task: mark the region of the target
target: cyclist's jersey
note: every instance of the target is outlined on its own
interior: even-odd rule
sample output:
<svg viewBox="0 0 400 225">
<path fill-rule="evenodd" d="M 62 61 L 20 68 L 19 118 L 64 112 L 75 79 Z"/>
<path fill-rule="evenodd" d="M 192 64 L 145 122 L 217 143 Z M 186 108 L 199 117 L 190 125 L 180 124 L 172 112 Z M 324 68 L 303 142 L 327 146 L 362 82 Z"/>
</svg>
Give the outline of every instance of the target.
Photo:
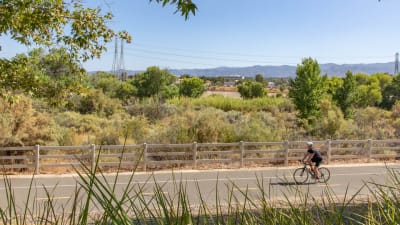
<svg viewBox="0 0 400 225">
<path fill-rule="evenodd" d="M 315 149 L 311 149 L 307 150 L 308 153 L 313 154 L 314 154 L 312 159 L 310 160 L 315 161 L 321 161 L 322 159 L 321 153 L 317 150 Z"/>
</svg>

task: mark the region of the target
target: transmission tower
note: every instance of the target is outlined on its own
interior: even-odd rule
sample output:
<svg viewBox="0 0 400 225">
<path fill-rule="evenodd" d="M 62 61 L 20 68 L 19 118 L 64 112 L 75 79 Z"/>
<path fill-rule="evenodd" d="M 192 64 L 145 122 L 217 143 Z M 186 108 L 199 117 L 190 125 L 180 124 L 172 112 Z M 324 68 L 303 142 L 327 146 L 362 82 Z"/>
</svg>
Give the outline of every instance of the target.
<svg viewBox="0 0 400 225">
<path fill-rule="evenodd" d="M 118 72 L 118 63 L 119 65 L 118 58 L 118 39 L 116 36 L 115 41 L 115 49 L 113 63 L 112 68 L 112 72 L 115 76 L 119 75 L 117 74 Z"/>
<path fill-rule="evenodd" d="M 396 76 L 399 72 L 399 53 L 396 53 L 395 56 L 395 64 L 394 75 Z"/>
<path fill-rule="evenodd" d="M 125 72 L 124 55 L 124 41 L 125 40 L 121 39 L 121 46 L 119 62 L 118 67 L 118 76 L 121 81 L 125 81 L 127 77 L 126 70 Z"/>
</svg>

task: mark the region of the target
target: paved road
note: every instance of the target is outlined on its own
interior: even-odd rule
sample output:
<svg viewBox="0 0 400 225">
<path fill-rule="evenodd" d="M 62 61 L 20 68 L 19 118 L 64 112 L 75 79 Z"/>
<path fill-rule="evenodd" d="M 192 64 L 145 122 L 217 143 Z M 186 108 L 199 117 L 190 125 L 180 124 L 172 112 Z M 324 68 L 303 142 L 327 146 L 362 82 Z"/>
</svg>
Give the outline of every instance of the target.
<svg viewBox="0 0 400 225">
<path fill-rule="evenodd" d="M 228 195 L 232 190 L 241 202 L 241 192 L 247 192 L 253 199 L 260 195 L 262 188 L 271 200 L 278 200 L 287 197 L 291 199 L 295 199 L 295 188 L 308 193 L 318 198 L 326 188 L 326 184 L 319 183 L 296 185 L 291 177 L 295 167 L 287 168 L 262 168 L 196 171 L 185 171 L 146 173 L 134 173 L 131 196 L 140 188 L 142 193 L 149 199 L 155 195 L 155 184 L 162 186 L 162 192 L 166 194 L 174 193 L 179 183 L 183 183 L 189 197 L 191 206 L 199 205 L 199 189 L 203 199 L 210 205 L 215 204 L 216 194 L 218 193 L 222 202 L 228 199 Z M 10 176 L 9 178 L 18 208 L 23 209 L 27 200 L 30 182 L 33 182 L 30 199 L 29 208 L 34 204 L 39 205 L 47 200 L 50 194 L 60 210 L 63 207 L 69 207 L 77 187 L 82 181 L 77 175 L 39 175 L 34 177 L 28 176 Z M 384 184 L 389 181 L 388 174 L 389 168 L 400 172 L 400 164 L 356 164 L 342 165 L 327 166 L 332 173 L 328 185 L 338 197 L 351 196 L 360 190 L 365 183 L 371 181 Z M 108 183 L 117 185 L 115 191 L 118 197 L 128 185 L 131 174 L 122 173 L 115 182 L 115 174 L 107 174 L 102 184 Z M 6 200 L 6 187 L 4 180 L 0 181 L 0 207 L 4 209 L 9 205 Z M 360 196 L 369 194 L 369 190 L 365 188 L 360 191 Z M 84 198 L 83 194 L 78 198 Z"/>
</svg>

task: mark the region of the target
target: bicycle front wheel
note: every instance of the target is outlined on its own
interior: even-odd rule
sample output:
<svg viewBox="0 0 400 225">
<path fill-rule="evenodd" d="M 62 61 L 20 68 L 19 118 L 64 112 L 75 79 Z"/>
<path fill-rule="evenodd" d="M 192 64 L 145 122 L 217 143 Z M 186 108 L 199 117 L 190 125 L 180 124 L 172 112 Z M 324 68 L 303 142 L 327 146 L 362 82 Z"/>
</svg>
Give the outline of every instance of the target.
<svg viewBox="0 0 400 225">
<path fill-rule="evenodd" d="M 326 167 L 321 167 L 320 169 L 319 167 L 320 181 L 325 182 L 327 182 L 330 178 L 330 173 L 329 169 L 325 168 Z"/>
<path fill-rule="evenodd" d="M 295 170 L 293 174 L 293 177 L 296 183 L 299 184 L 305 183 L 308 179 L 309 174 L 306 169 L 307 168 L 299 168 Z"/>
</svg>

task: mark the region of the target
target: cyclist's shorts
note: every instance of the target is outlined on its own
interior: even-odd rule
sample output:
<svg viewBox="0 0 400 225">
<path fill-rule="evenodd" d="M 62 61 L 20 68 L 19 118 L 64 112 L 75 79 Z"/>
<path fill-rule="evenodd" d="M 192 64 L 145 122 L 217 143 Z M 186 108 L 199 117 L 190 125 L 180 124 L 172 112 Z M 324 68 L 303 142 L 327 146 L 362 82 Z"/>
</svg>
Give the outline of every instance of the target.
<svg viewBox="0 0 400 225">
<path fill-rule="evenodd" d="M 315 166 L 319 167 L 322 161 L 322 158 L 317 158 L 313 159 L 310 161 L 315 162 Z"/>
</svg>

